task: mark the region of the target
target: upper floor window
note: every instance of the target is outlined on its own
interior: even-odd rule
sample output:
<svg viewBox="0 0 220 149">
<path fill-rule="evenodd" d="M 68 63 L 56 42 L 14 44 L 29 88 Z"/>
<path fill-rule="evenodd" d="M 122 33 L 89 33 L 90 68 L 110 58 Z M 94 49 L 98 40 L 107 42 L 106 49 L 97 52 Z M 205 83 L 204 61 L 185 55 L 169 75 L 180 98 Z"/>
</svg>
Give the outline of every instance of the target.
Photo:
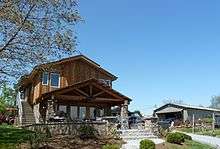
<svg viewBox="0 0 220 149">
<path fill-rule="evenodd" d="M 50 76 L 50 85 L 53 87 L 59 87 L 60 83 L 60 75 L 57 73 L 51 73 Z"/>
<path fill-rule="evenodd" d="M 49 73 L 47 72 L 43 72 L 42 79 L 42 84 L 44 85 L 48 85 L 49 77 Z"/>
</svg>

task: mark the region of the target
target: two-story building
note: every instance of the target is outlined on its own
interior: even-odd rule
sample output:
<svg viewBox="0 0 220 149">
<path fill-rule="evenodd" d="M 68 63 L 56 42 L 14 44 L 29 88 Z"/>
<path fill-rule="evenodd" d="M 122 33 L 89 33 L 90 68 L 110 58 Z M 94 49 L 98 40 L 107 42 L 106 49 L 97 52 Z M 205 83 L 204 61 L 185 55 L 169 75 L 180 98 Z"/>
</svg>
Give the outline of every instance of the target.
<svg viewBox="0 0 220 149">
<path fill-rule="evenodd" d="M 86 120 L 84 119 L 94 120 L 98 117 L 111 115 L 111 107 L 117 106 L 121 108 L 121 117 L 127 117 L 128 111 L 128 104 L 130 103 L 131 99 L 123 95 L 112 88 L 112 82 L 118 78 L 104 69 L 98 64 L 90 59 L 82 55 L 75 56 L 67 58 L 57 61 L 40 65 L 35 67 L 30 74 L 22 77 L 19 82 L 20 86 L 20 91 L 17 97 L 17 101 L 19 109 L 19 120 L 21 124 L 27 124 L 47 122 L 58 112 L 63 111 L 72 120 Z"/>
</svg>

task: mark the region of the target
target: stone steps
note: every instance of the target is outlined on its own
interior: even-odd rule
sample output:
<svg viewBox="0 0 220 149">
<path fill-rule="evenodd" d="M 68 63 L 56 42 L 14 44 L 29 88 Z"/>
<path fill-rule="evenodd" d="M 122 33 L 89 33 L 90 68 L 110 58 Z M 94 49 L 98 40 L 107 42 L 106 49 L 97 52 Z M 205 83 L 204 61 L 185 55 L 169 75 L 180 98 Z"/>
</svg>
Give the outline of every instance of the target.
<svg viewBox="0 0 220 149">
<path fill-rule="evenodd" d="M 31 107 L 28 102 L 24 101 L 21 102 L 22 108 L 22 113 L 23 111 L 22 116 L 22 125 L 32 124 L 35 123 L 35 119 L 34 114 Z"/>
<path fill-rule="evenodd" d="M 152 138 L 156 138 L 158 137 L 154 135 L 150 130 L 140 129 L 129 129 L 125 130 L 119 130 L 118 133 L 119 133 L 121 138 L 124 140 L 134 140 L 147 139 Z"/>
</svg>

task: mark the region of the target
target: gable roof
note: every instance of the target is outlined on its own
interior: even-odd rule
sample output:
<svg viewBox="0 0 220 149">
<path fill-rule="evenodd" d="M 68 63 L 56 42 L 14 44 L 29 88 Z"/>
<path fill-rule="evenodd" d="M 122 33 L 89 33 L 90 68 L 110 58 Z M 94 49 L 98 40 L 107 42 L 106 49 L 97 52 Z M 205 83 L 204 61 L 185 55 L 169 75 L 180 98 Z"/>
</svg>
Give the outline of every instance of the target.
<svg viewBox="0 0 220 149">
<path fill-rule="evenodd" d="M 79 60 L 84 60 L 82 61 L 86 62 L 91 65 L 99 69 L 100 71 L 113 78 L 114 81 L 115 79 L 116 81 L 117 77 L 101 67 L 100 65 L 87 57 L 83 55 L 78 55 L 74 56 L 66 58 L 56 61 L 51 62 L 43 64 L 42 64 L 35 66 L 29 75 L 25 75 L 20 78 L 19 83 L 20 84 L 21 84 L 27 80 L 31 79 L 32 78 L 41 70 L 49 66 L 50 65 L 57 65 L 72 61 Z"/>
<path fill-rule="evenodd" d="M 184 109 L 191 109 L 202 110 L 207 111 L 220 112 L 220 109 L 209 108 L 205 107 L 194 106 L 190 105 L 180 104 L 179 104 L 170 103 L 166 104 L 154 110 L 154 113 L 158 113 L 157 112 L 162 110 L 167 107 L 172 106 Z"/>
<path fill-rule="evenodd" d="M 63 91 L 67 92 L 65 91 L 70 91 L 74 89 L 75 88 L 79 88 L 79 87 L 91 85 L 92 83 L 97 85 L 107 92 L 110 92 L 121 99 L 126 100 L 128 100 L 130 103 L 132 100 L 132 99 L 113 89 L 105 84 L 94 78 L 93 78 L 80 82 L 74 84 L 66 87 L 57 89 L 43 94 L 37 99 L 44 99 L 51 96 L 51 95 L 55 94 L 59 94 L 63 92 Z"/>
</svg>

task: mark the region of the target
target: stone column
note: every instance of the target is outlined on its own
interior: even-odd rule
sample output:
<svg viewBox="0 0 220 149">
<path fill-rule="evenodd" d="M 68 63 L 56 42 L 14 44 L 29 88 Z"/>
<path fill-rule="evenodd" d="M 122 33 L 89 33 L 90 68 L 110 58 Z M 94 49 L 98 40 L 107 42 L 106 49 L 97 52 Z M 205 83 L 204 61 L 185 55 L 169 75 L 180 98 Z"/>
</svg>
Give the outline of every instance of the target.
<svg viewBox="0 0 220 149">
<path fill-rule="evenodd" d="M 125 99 L 124 104 L 121 105 L 121 128 L 124 129 L 128 128 L 128 101 L 126 100 Z"/>
<path fill-rule="evenodd" d="M 128 116 L 128 101 L 126 100 L 125 99 L 124 104 L 121 105 L 121 117 L 123 118 L 127 118 Z"/>
<path fill-rule="evenodd" d="M 33 110 L 36 124 L 37 123 L 40 123 L 40 110 L 39 112 L 40 108 L 39 109 L 40 105 L 41 104 L 37 104 L 33 106 Z"/>
<path fill-rule="evenodd" d="M 47 105 L 46 118 L 46 122 L 49 122 L 49 119 L 55 115 L 55 106 L 53 98 L 54 100 L 53 96 L 51 99 L 47 100 Z"/>
</svg>

